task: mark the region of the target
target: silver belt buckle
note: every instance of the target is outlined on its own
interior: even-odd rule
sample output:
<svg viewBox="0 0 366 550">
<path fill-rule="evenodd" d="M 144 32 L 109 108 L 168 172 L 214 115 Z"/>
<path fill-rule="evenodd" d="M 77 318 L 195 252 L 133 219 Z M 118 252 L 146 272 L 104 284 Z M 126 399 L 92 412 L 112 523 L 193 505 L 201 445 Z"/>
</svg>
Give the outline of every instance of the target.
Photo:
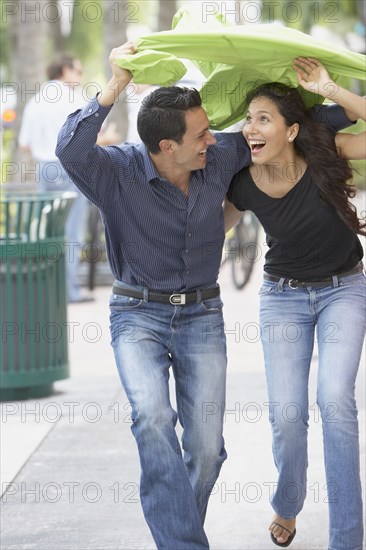
<svg viewBox="0 0 366 550">
<path fill-rule="evenodd" d="M 289 287 L 292 289 L 298 289 L 297 282 L 298 284 L 298 280 L 294 279 L 290 279 L 288 282 Z M 297 286 L 294 286 L 295 285 Z"/>
<path fill-rule="evenodd" d="M 169 298 L 169 302 L 173 305 L 185 305 L 186 303 L 186 295 L 184 294 L 171 294 Z"/>
</svg>

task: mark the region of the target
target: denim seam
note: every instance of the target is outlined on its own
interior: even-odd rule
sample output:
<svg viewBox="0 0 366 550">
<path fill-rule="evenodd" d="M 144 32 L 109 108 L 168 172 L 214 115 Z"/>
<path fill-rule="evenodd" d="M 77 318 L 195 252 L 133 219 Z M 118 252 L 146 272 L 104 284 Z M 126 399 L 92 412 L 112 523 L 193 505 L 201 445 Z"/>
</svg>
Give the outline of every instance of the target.
<svg viewBox="0 0 366 550">
<path fill-rule="evenodd" d="M 309 304 L 310 310 L 314 317 L 315 326 L 317 323 L 319 318 L 319 314 L 317 298 L 317 291 L 311 290 L 313 289 L 308 289 L 309 295 Z M 312 299 L 312 292 L 314 293 L 313 296 L 313 302 Z"/>
<path fill-rule="evenodd" d="M 170 323 L 171 335 L 167 348 L 170 353 L 171 351 L 172 343 L 176 330 L 173 326 L 173 322 L 176 314 L 177 312 L 177 307 L 174 307 L 174 312 L 171 318 Z"/>
</svg>

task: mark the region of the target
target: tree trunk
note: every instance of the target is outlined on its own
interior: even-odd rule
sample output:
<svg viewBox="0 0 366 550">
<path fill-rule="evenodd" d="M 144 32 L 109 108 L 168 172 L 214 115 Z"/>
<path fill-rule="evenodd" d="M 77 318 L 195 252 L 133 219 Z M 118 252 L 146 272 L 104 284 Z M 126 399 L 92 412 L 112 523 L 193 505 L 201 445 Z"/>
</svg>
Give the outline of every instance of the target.
<svg viewBox="0 0 366 550">
<path fill-rule="evenodd" d="M 73 5 L 71 26 L 70 33 L 67 37 L 66 42 L 66 49 L 75 55 L 84 63 L 92 61 L 99 64 L 102 57 L 102 53 L 104 6 L 110 3 L 102 0 L 76 0 Z M 114 5 L 118 4 L 115 0 Z"/>
<path fill-rule="evenodd" d="M 177 10 L 176 0 L 159 0 L 158 26 L 158 31 L 171 30 L 172 26 L 172 20 Z"/>
<path fill-rule="evenodd" d="M 57 0 L 53 0 L 55 1 L 49 3 L 47 12 L 49 25 L 49 35 L 51 40 L 53 56 L 61 52 L 64 52 L 66 48 L 66 42 L 65 37 L 62 33 L 61 22 L 62 8 L 62 4 Z"/>
<path fill-rule="evenodd" d="M 108 59 L 112 49 L 121 45 L 127 41 L 126 26 L 126 22 L 128 19 L 128 1 L 124 0 L 103 0 L 104 14 L 104 41 L 105 53 L 104 51 L 106 81 L 111 78 L 111 70 Z M 116 102 L 114 107 L 108 116 L 108 123 L 113 122 L 117 125 L 116 131 L 122 136 L 123 142 L 126 138 L 128 127 L 128 114 L 127 107 L 128 93 L 122 93 Z"/>
<path fill-rule="evenodd" d="M 14 8 L 12 16 L 9 18 L 11 47 L 11 70 L 17 98 L 15 134 L 14 149 L 11 156 L 18 169 L 14 166 L 14 174 L 8 179 L 23 182 L 26 178 L 26 172 L 29 165 L 29 159 L 24 159 L 17 148 L 17 140 L 23 112 L 25 105 L 39 89 L 45 78 L 45 68 L 46 62 L 45 55 L 46 47 L 47 22 L 42 13 L 42 4 L 33 0 L 16 0 L 13 4 Z"/>
</svg>

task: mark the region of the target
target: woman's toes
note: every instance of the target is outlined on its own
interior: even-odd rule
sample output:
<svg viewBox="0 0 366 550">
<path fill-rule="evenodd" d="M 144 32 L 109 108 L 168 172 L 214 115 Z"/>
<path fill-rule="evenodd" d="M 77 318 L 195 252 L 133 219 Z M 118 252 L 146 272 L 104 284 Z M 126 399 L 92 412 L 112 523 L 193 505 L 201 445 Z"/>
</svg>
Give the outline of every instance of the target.
<svg viewBox="0 0 366 550">
<path fill-rule="evenodd" d="M 296 522 L 296 518 L 289 519 L 285 519 L 280 516 L 275 515 L 269 528 L 269 529 L 275 538 L 279 543 L 285 543 L 294 531 Z"/>
</svg>

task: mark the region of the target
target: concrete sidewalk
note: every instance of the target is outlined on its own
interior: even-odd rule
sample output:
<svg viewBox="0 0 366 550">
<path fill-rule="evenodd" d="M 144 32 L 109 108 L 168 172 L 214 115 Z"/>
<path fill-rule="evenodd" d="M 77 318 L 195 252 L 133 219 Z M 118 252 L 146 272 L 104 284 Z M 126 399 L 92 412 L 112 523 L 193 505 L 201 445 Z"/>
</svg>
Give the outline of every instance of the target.
<svg viewBox="0 0 366 550">
<path fill-rule="evenodd" d="M 69 306 L 71 378 L 55 384 L 56 393 L 49 398 L 2 404 L 1 444 L 2 448 L 1 473 L 3 495 L 1 546 L 3 550 L 27 549 L 42 550 L 138 550 L 155 548 L 144 520 L 139 501 L 139 468 L 137 451 L 130 429 L 130 408 L 119 382 L 109 341 L 108 301 L 110 288 L 98 288 L 95 293 L 96 302 Z M 267 529 L 272 513 L 268 500 L 276 478 L 271 452 L 271 441 L 262 354 L 258 332 L 258 290 L 260 285 L 262 262 L 258 262 L 249 285 L 240 293 L 231 284 L 229 265 L 223 268 L 220 281 L 224 301 L 229 360 L 225 438 L 229 457 L 211 496 L 206 523 L 206 531 L 213 550 L 264 550 L 273 548 Z M 295 550 L 327 549 L 327 497 L 323 468 L 321 424 L 315 401 L 316 366 L 315 361 L 311 372 L 308 495 L 305 507 L 298 519 L 297 535 L 291 547 Z M 363 478 L 365 473 L 365 356 L 363 356 L 357 387 L 361 441 Z"/>
</svg>

